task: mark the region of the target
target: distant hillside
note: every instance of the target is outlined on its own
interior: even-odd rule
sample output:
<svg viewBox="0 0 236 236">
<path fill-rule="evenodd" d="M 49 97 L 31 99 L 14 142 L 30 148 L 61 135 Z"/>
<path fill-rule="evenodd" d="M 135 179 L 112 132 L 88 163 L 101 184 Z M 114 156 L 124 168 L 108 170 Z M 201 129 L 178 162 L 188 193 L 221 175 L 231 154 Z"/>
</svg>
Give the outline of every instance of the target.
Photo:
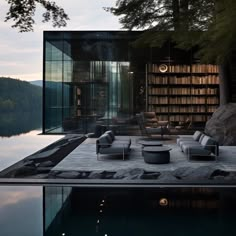
<svg viewBox="0 0 236 236">
<path fill-rule="evenodd" d="M 42 87 L 43 85 L 43 84 L 42 80 L 36 80 L 34 81 L 29 81 L 30 84 Z"/>
<path fill-rule="evenodd" d="M 10 78 L 2 77 L 0 77 L 0 112 L 15 112 L 19 111 L 30 112 L 37 111 L 41 110 L 42 102 L 42 90 L 43 89 L 38 86 L 33 85 L 28 82 Z"/>
</svg>

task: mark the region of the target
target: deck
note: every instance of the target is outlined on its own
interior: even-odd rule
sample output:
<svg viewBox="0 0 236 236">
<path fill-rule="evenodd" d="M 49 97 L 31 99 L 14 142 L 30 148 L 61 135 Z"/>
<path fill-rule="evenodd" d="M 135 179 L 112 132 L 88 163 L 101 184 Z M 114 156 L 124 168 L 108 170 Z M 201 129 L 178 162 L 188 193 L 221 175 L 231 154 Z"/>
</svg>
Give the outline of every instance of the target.
<svg viewBox="0 0 236 236">
<path fill-rule="evenodd" d="M 217 161 L 188 161 L 186 156 L 175 143 L 176 141 L 176 136 L 172 136 L 170 140 L 163 141 L 163 145 L 167 145 L 171 148 L 170 155 L 170 163 L 166 164 L 149 164 L 145 163 L 141 153 L 141 146 L 137 141 L 142 137 L 138 136 L 131 136 L 132 143 L 131 146 L 131 152 L 129 156 L 123 161 L 121 156 L 100 155 L 98 160 L 97 158 L 95 146 L 96 139 L 92 138 L 88 138 L 68 155 L 59 163 L 51 170 L 56 171 L 115 171 L 127 169 L 131 169 L 138 168 L 143 169 L 148 172 L 169 171 L 173 171 L 181 167 L 190 167 L 195 168 L 203 166 L 211 166 L 218 167 L 222 170 L 229 171 L 236 171 L 236 146 L 220 146 L 220 150 L 219 155 Z M 121 136 L 119 138 L 125 138 L 127 137 Z"/>
</svg>

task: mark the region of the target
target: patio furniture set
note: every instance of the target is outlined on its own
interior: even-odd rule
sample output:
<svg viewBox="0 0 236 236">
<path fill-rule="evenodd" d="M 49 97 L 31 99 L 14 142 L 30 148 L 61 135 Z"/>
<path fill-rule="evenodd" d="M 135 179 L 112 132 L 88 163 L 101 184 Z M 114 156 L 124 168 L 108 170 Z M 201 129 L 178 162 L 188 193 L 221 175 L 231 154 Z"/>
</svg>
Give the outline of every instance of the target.
<svg viewBox="0 0 236 236">
<path fill-rule="evenodd" d="M 114 132 L 110 130 L 111 131 L 107 131 L 96 140 L 96 148 L 97 158 L 99 161 L 99 154 L 116 155 L 122 155 L 123 159 L 124 160 L 125 160 L 125 156 L 127 156 L 131 150 L 130 145 L 131 147 L 131 139 L 129 138 L 124 138 L 120 139 L 114 135 Z M 140 140 L 139 142 L 142 146 L 142 153 L 145 162 L 150 163 L 161 164 L 168 163 L 170 159 L 170 156 L 169 151 L 172 149 L 166 146 L 162 146 L 162 142 Z"/>
<path fill-rule="evenodd" d="M 181 149 L 181 151 L 185 153 L 190 161 L 191 158 L 198 157 L 203 157 L 207 158 L 211 157 L 216 159 L 219 154 L 219 146 L 217 142 L 214 139 L 207 135 L 199 131 L 195 131 L 195 132 L 192 136 L 188 136 L 184 135 L 177 138 L 177 144 Z"/>
<path fill-rule="evenodd" d="M 214 157 L 216 161 L 219 151 L 219 147 L 216 141 L 209 136 L 206 135 L 200 131 L 195 131 L 194 135 L 180 135 L 177 139 L 177 145 L 180 147 L 181 151 L 187 155 L 188 160 L 191 160 L 192 157 Z M 97 159 L 99 160 L 99 154 L 112 155 L 121 155 L 125 161 L 125 157 L 129 154 L 131 150 L 131 139 L 123 137 L 121 138 L 115 136 L 113 131 L 109 130 L 111 131 L 107 131 L 96 140 L 96 147 Z M 141 151 L 145 162 L 152 164 L 165 164 L 170 162 L 170 152 L 171 148 L 163 145 L 160 141 L 150 140 L 142 140 L 142 139 L 137 142 L 142 145 Z"/>
</svg>

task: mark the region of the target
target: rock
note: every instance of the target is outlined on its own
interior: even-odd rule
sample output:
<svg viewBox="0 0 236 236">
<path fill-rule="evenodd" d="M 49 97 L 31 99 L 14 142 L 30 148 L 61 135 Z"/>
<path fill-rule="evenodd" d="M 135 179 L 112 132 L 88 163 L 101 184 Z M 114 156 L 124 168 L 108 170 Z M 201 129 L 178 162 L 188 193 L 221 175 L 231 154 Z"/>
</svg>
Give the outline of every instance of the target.
<svg viewBox="0 0 236 236">
<path fill-rule="evenodd" d="M 178 168 L 172 172 L 172 175 L 176 177 L 177 179 L 181 179 L 187 177 L 185 176 L 189 176 L 192 172 L 194 168 L 190 167 L 181 167 L 179 168 Z"/>
<path fill-rule="evenodd" d="M 41 162 L 38 166 L 39 167 L 53 167 L 55 164 L 51 161 L 43 161 L 45 162 Z"/>
<path fill-rule="evenodd" d="M 116 172 L 113 172 L 103 171 L 103 175 L 102 178 L 105 179 L 113 179 L 113 177 L 115 173 Z"/>
<path fill-rule="evenodd" d="M 211 118 L 206 124 L 205 129 L 205 133 L 212 137 L 217 141 L 219 142 L 219 145 L 236 145 L 236 103 L 229 103 L 227 104 L 219 107 L 213 114 Z"/>
<path fill-rule="evenodd" d="M 47 179 L 48 178 L 48 174 L 35 174 L 37 175 L 27 176 L 27 178 L 32 179 Z"/>
<path fill-rule="evenodd" d="M 89 179 L 101 179 L 103 175 L 103 171 L 94 171 L 90 173 L 87 177 Z"/>
<path fill-rule="evenodd" d="M 66 172 L 62 172 L 59 174 L 55 176 L 58 178 L 71 179 L 75 179 L 79 177 L 80 175 L 78 172 L 74 171 L 66 171 L 68 172 L 64 171 Z"/>
<path fill-rule="evenodd" d="M 133 168 L 135 169 L 125 169 L 119 170 L 114 174 L 113 178 L 116 179 L 141 179 L 141 176 L 145 173 L 143 169 L 137 168 Z"/>
<path fill-rule="evenodd" d="M 35 161 L 29 160 L 28 160 L 24 162 L 24 166 L 36 167 L 35 163 L 33 162 Z"/>
<path fill-rule="evenodd" d="M 50 172 L 51 168 L 52 167 L 38 167 L 37 169 L 36 167 L 37 173 L 46 173 Z"/>
<path fill-rule="evenodd" d="M 89 176 L 90 172 L 80 172 L 80 178 L 85 179 Z"/>
<path fill-rule="evenodd" d="M 41 152 L 31 155 L 33 156 L 29 157 L 29 160 L 35 160 L 39 159 L 46 158 L 57 152 L 60 148 L 61 147 L 56 147 L 50 150 L 44 151 L 42 151 Z"/>
<path fill-rule="evenodd" d="M 171 171 L 163 171 L 162 173 L 161 171 L 160 177 L 159 175 L 158 181 L 166 183 L 166 184 L 178 181 L 178 179 L 174 176 L 173 175 Z"/>
<path fill-rule="evenodd" d="M 28 166 L 23 166 L 15 170 L 14 175 L 16 177 L 22 177 L 26 176 L 33 175 L 37 174 L 37 172 L 36 168 Z"/>
<path fill-rule="evenodd" d="M 206 179 L 204 180 L 212 179 L 213 175 L 213 173 L 217 173 L 216 170 L 219 169 L 218 166 L 212 167 L 214 166 L 203 166 L 195 168 L 186 167 L 182 167 L 177 169 L 173 171 L 173 177 L 174 175 L 177 179 L 190 180 L 198 180 Z"/>
<path fill-rule="evenodd" d="M 230 174 L 229 172 L 222 170 L 218 169 L 212 172 L 214 173 L 211 174 L 211 178 L 222 177 L 224 178 Z"/>
<path fill-rule="evenodd" d="M 146 180 L 151 179 L 156 179 L 160 176 L 160 172 L 156 172 L 152 173 L 144 173 L 141 177 L 141 179 L 148 179 Z"/>
</svg>

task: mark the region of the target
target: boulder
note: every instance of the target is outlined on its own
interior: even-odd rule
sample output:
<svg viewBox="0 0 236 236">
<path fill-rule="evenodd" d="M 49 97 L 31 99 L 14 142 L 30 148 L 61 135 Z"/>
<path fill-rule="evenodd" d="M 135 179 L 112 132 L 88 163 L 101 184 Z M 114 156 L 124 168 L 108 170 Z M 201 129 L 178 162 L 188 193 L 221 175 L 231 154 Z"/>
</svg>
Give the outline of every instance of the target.
<svg viewBox="0 0 236 236">
<path fill-rule="evenodd" d="M 220 106 L 213 114 L 211 118 L 206 124 L 205 129 L 205 133 L 210 136 L 214 138 L 215 140 L 219 142 L 219 145 L 236 145 L 236 103 L 228 103 L 228 104 Z"/>
<path fill-rule="evenodd" d="M 113 178 L 116 179 L 125 179 L 129 180 L 136 179 L 141 179 L 141 175 L 142 177 L 144 173 L 144 170 L 139 168 L 135 168 L 133 169 L 123 169 L 119 170 L 114 174 Z"/>
<path fill-rule="evenodd" d="M 149 172 L 145 173 L 141 176 L 141 179 L 151 180 L 149 179 L 153 180 L 151 179 L 157 179 L 160 175 L 162 173 L 158 172 L 154 172 L 148 173 Z"/>
<path fill-rule="evenodd" d="M 68 179 L 75 179 L 79 177 L 81 175 L 76 171 L 67 171 L 63 172 L 59 173 L 61 174 L 56 175 L 57 178 Z"/>
<path fill-rule="evenodd" d="M 38 166 L 39 167 L 52 167 L 56 165 L 51 161 L 49 160 L 50 161 L 45 161 L 40 163 Z"/>
</svg>

